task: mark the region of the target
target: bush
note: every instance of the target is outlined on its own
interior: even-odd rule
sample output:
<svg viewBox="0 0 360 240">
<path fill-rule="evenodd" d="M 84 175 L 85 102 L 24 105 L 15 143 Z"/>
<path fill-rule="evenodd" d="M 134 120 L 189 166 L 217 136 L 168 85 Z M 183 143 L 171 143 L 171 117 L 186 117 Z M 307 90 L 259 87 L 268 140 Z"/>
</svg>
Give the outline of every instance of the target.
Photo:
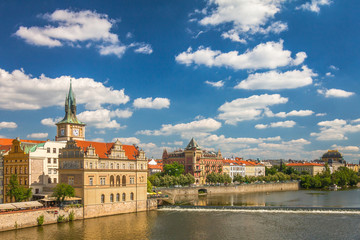
<svg viewBox="0 0 360 240">
<path fill-rule="evenodd" d="M 38 226 L 42 226 L 44 222 L 44 215 L 40 215 L 37 219 L 37 222 Z"/>
<path fill-rule="evenodd" d="M 60 223 L 65 222 L 66 219 L 64 215 L 59 215 L 57 219 L 57 222 Z"/>
<path fill-rule="evenodd" d="M 69 215 L 69 221 L 71 221 L 75 220 L 75 212 L 73 211 L 71 211 Z"/>
</svg>

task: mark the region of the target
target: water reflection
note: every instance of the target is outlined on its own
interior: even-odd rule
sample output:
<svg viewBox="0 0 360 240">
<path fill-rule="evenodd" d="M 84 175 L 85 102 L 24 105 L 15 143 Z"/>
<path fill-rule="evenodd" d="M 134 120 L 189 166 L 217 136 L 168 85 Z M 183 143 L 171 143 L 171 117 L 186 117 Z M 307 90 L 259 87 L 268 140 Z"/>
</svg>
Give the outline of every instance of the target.
<svg viewBox="0 0 360 240">
<path fill-rule="evenodd" d="M 177 205 L 213 206 L 289 206 L 312 207 L 355 207 L 360 208 L 360 189 L 352 189 L 354 190 L 342 191 L 334 191 L 330 192 L 320 191 L 311 191 L 305 190 L 299 191 L 252 193 L 222 194 L 221 195 L 193 196 L 177 196 L 175 200 Z"/>
</svg>

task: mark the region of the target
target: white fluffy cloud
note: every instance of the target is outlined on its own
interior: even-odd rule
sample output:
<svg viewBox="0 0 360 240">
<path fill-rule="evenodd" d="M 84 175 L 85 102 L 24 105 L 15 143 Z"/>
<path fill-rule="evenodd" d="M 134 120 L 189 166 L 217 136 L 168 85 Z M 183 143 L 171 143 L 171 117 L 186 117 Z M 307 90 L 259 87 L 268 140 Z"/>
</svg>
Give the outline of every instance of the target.
<svg viewBox="0 0 360 240">
<path fill-rule="evenodd" d="M 7 128 L 12 129 L 17 128 L 17 124 L 14 122 L 0 122 L 0 129 Z"/>
<path fill-rule="evenodd" d="M 124 89 L 116 90 L 106 86 L 102 83 L 90 78 L 80 78 L 76 79 L 69 76 L 62 76 L 55 78 L 50 78 L 43 75 L 37 78 L 25 73 L 22 69 L 14 71 L 10 73 L 0 68 L 0 88 L 2 92 L 0 100 L 0 109 L 23 110 L 33 110 L 51 106 L 63 106 L 65 98 L 69 88 L 69 79 L 73 78 L 73 90 L 76 95 L 77 104 L 85 104 L 86 109 L 100 109 L 102 104 L 109 104 L 118 105 L 127 103 L 129 101 L 129 97 L 124 93 Z"/>
<path fill-rule="evenodd" d="M 48 137 L 48 133 L 34 133 L 27 135 L 27 139 L 28 138 L 43 139 Z"/>
<path fill-rule="evenodd" d="M 291 120 L 287 121 L 274 122 L 269 124 L 258 124 L 254 127 L 258 129 L 273 128 L 291 128 L 295 126 L 296 124 L 296 122 Z"/>
<path fill-rule="evenodd" d="M 57 10 L 50 14 L 41 15 L 41 17 L 50 23 L 44 27 L 36 27 L 38 26 L 28 27 L 20 26 L 15 35 L 25 40 L 27 43 L 39 46 L 58 47 L 65 45 L 77 47 L 82 47 L 82 44 L 88 47 L 92 45 L 99 49 L 99 53 L 102 55 L 108 55 L 113 54 L 120 58 L 125 53 L 127 46 L 121 43 L 117 35 L 111 32 L 111 29 L 117 21 L 109 18 L 107 14 L 101 14 L 94 11 L 85 10 L 77 12 L 65 9 L 67 10 Z M 142 49 L 139 48 L 134 51 L 141 53 L 150 54 L 152 51 L 150 44 L 143 44 Z"/>
<path fill-rule="evenodd" d="M 114 138 L 113 137 L 112 142 L 116 142 L 114 141 L 118 140 L 123 144 L 127 145 L 131 145 L 136 144 L 136 145 L 140 143 L 141 142 L 140 139 L 139 139 L 135 137 L 129 137 L 127 138 Z"/>
<path fill-rule="evenodd" d="M 106 109 L 97 109 L 99 110 L 91 111 L 87 111 L 81 112 L 78 116 L 79 120 L 86 123 L 87 125 L 102 129 L 103 128 L 110 128 L 119 129 L 124 127 L 119 124 L 116 120 L 112 119 L 113 118 L 128 118 L 132 116 L 132 112 L 128 110 L 122 110 L 116 109 L 118 110 L 113 111 Z"/>
<path fill-rule="evenodd" d="M 53 127 L 57 126 L 55 124 L 63 119 L 60 117 L 59 117 L 55 119 L 51 118 L 46 118 L 41 120 L 41 124 L 47 126 Z"/>
<path fill-rule="evenodd" d="M 239 98 L 234 100 L 230 102 L 227 102 L 220 106 L 218 110 L 221 112 L 218 116 L 218 118 L 225 121 L 225 123 L 234 125 L 238 122 L 246 120 L 250 120 L 257 119 L 263 116 L 266 111 L 269 111 L 268 107 L 274 105 L 287 103 L 288 99 L 280 96 L 279 94 L 273 94 L 271 95 L 265 94 L 261 95 L 254 95 L 247 98 Z"/>
<path fill-rule="evenodd" d="M 271 117 L 279 117 L 283 118 L 296 116 L 297 117 L 303 117 L 312 115 L 314 112 L 311 110 L 293 110 L 287 113 L 283 112 L 281 112 L 274 114 L 270 110 L 265 112 L 266 116 Z"/>
<path fill-rule="evenodd" d="M 145 108 L 156 109 L 169 108 L 170 104 L 170 100 L 166 98 L 157 98 L 153 99 L 150 97 L 146 98 L 138 98 L 134 100 L 133 105 L 136 108 Z"/>
<path fill-rule="evenodd" d="M 207 15 L 198 22 L 202 25 L 216 26 L 222 24 L 226 24 L 230 23 L 232 26 L 232 30 L 222 35 L 225 38 L 229 38 L 234 41 L 240 42 L 245 41 L 240 39 L 239 34 L 250 34 L 260 33 L 265 34 L 272 32 L 277 33 L 281 32 L 287 29 L 287 24 L 282 22 L 273 22 L 271 21 L 274 17 L 281 9 L 281 4 L 286 1 L 282 0 L 209 0 L 207 8 L 203 9 L 201 12 Z"/>
<path fill-rule="evenodd" d="M 231 51 L 227 53 L 223 53 L 220 51 L 214 51 L 209 48 L 199 47 L 198 50 L 194 51 L 190 48 L 185 52 L 181 53 L 175 57 L 177 62 L 188 66 L 192 64 L 200 65 L 204 65 L 208 67 L 229 67 L 236 70 L 245 69 L 273 69 L 279 67 L 291 65 L 298 65 L 302 63 L 306 57 L 306 53 L 302 52 L 297 53 L 295 60 L 291 56 L 291 51 L 283 49 L 283 39 L 278 42 L 272 42 L 262 43 L 251 49 L 246 50 L 242 55 L 237 51 Z"/>
<path fill-rule="evenodd" d="M 292 89 L 301 87 L 306 86 L 312 84 L 313 80 L 312 77 L 317 75 L 310 69 L 306 66 L 302 66 L 302 71 L 297 70 L 289 71 L 282 73 L 276 70 L 267 72 L 261 73 L 250 74 L 247 79 L 244 80 L 234 87 L 236 89 L 249 89 L 253 90 L 258 89 L 274 90 L 285 89 Z"/>
<path fill-rule="evenodd" d="M 333 97 L 342 98 L 346 98 L 351 96 L 355 94 L 354 92 L 348 92 L 344 90 L 338 89 L 327 89 L 321 90 L 323 89 L 318 89 L 317 92 L 322 95 L 323 95 L 327 98 Z"/>
<path fill-rule="evenodd" d="M 222 80 L 216 82 L 206 81 L 205 82 L 205 83 L 211 86 L 216 88 L 220 88 L 224 86 L 224 81 Z"/>
<path fill-rule="evenodd" d="M 331 146 L 334 149 L 336 149 L 340 151 L 344 151 L 357 152 L 360 150 L 360 148 L 356 146 L 339 146 L 335 144 Z"/>
<path fill-rule="evenodd" d="M 314 136 L 318 140 L 346 140 L 349 138 L 345 136 L 345 134 L 350 133 L 360 132 L 360 124 L 351 124 L 351 122 L 348 122 L 342 119 L 334 119 L 336 120 L 328 121 L 324 121 L 320 122 L 317 124 L 320 128 L 320 132 L 318 133 L 311 133 L 310 136 Z"/>
<path fill-rule="evenodd" d="M 303 4 L 296 8 L 296 9 L 300 9 L 314 12 L 319 13 L 320 11 L 320 6 L 324 6 L 329 5 L 332 3 L 331 0 L 312 0 L 309 2 L 307 2 Z"/>
<path fill-rule="evenodd" d="M 211 118 L 207 118 L 209 119 L 204 119 L 187 123 L 182 123 L 174 125 L 168 124 L 163 124 L 160 130 L 142 130 L 137 132 L 136 134 L 151 135 L 158 136 L 165 135 L 180 135 L 184 138 L 188 138 L 192 136 L 200 136 L 207 135 L 211 132 L 218 130 L 221 126 L 221 123 Z"/>
</svg>

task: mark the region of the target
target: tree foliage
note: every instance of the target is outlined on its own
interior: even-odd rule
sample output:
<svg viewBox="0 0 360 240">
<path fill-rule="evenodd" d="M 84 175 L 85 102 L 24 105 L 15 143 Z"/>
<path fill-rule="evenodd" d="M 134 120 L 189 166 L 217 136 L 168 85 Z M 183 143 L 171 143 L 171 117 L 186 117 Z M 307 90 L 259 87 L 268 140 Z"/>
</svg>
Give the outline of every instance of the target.
<svg viewBox="0 0 360 240">
<path fill-rule="evenodd" d="M 64 201 L 66 196 L 67 197 L 73 197 L 75 196 L 75 192 L 74 188 L 70 185 L 63 183 L 59 183 L 54 189 L 54 191 L 53 196 L 56 197 L 56 200 L 60 206 Z"/>
<path fill-rule="evenodd" d="M 148 179 L 153 186 L 158 187 L 168 187 L 172 186 L 177 185 L 185 186 L 193 184 L 195 182 L 195 178 L 189 173 L 185 175 L 182 174 L 178 176 L 174 176 L 157 174 L 152 175 L 148 177 Z"/>
<path fill-rule="evenodd" d="M 214 172 L 209 174 L 206 177 L 206 182 L 209 183 L 214 183 L 212 184 L 221 183 L 231 183 L 232 181 L 231 177 L 227 174 L 215 173 Z"/>
<path fill-rule="evenodd" d="M 8 190 L 6 194 L 8 196 L 12 199 L 15 199 L 15 202 L 21 202 L 25 200 L 29 200 L 31 198 L 32 194 L 31 188 L 25 188 L 25 187 L 20 185 L 18 181 L 18 178 L 16 174 L 12 174 L 9 181 Z"/>
<path fill-rule="evenodd" d="M 171 164 L 165 164 L 163 168 L 164 170 L 164 175 L 175 176 L 179 176 L 184 173 L 184 165 L 177 163 L 179 162 L 174 162 Z"/>
</svg>

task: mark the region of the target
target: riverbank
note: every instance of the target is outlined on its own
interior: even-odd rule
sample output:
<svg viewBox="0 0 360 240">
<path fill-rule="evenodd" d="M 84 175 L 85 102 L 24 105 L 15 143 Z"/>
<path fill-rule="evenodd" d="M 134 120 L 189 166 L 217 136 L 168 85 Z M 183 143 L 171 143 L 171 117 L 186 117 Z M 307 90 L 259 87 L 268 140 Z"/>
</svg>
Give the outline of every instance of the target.
<svg viewBox="0 0 360 240">
<path fill-rule="evenodd" d="M 159 189 L 163 193 L 168 194 L 173 201 L 177 196 L 198 195 L 200 193 L 204 193 L 208 195 L 217 194 L 240 193 L 244 193 L 267 192 L 290 191 L 295 191 L 301 189 L 298 181 L 292 181 L 294 182 L 264 183 L 260 183 L 262 184 L 257 183 L 245 184 L 225 186 L 200 186 L 192 187 L 170 188 L 163 188 Z"/>
<path fill-rule="evenodd" d="M 66 207 L 63 209 L 56 207 L 52 207 L 50 208 L 32 209 L 16 211 L 2 212 L 0 215 L 0 232 L 5 231 L 18 229 L 38 226 L 38 218 L 43 218 L 43 223 L 40 225 L 46 225 L 59 223 L 58 219 L 60 215 L 63 220 L 63 223 L 65 219 L 70 219 L 70 214 L 72 213 L 75 220 L 81 220 L 85 219 L 94 218 L 94 216 L 90 217 L 83 213 L 88 209 L 81 207 Z M 146 209 L 142 210 L 143 211 L 157 210 L 157 199 L 148 199 L 146 202 Z M 130 213 L 141 212 L 139 211 L 131 211 L 128 209 L 121 212 L 117 211 L 112 214 L 104 211 L 103 214 L 97 214 L 96 217 L 100 217 Z M 102 205 L 110 205 L 111 203 L 107 204 Z"/>
</svg>

